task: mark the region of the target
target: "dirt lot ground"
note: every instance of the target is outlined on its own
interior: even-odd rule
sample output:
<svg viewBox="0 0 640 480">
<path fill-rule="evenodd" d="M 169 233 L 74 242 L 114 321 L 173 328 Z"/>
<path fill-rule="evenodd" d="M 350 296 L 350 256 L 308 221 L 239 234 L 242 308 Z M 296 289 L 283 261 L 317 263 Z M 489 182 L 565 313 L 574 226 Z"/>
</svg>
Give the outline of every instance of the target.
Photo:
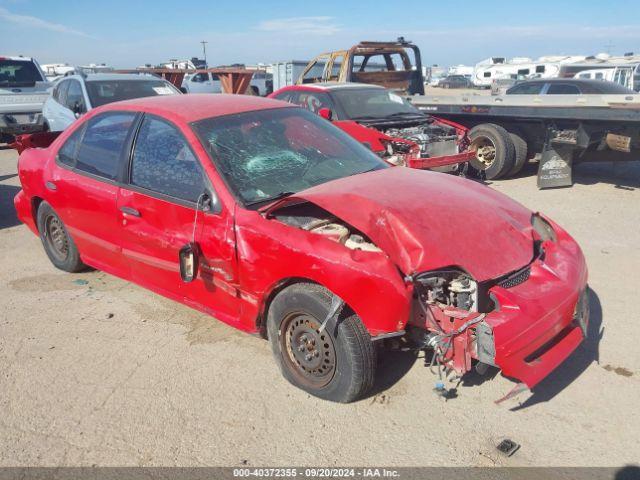
<svg viewBox="0 0 640 480">
<path fill-rule="evenodd" d="M 531 168 L 520 178 L 492 183 L 491 187 L 512 196 L 530 208 L 547 213 L 573 233 L 585 251 L 590 270 L 592 320 L 589 339 L 573 356 L 529 395 L 496 406 L 493 401 L 511 389 L 513 383 L 499 375 L 486 381 L 461 386 L 458 397 L 446 402 L 432 392 L 436 378 L 413 355 L 396 353 L 383 355 L 375 391 L 370 397 L 351 405 L 332 404 L 311 397 L 282 380 L 274 364 L 267 342 L 238 332 L 206 316 L 98 271 L 72 275 L 55 270 L 46 258 L 39 241 L 15 217 L 11 199 L 19 189 L 14 151 L 0 152 L 0 466 L 35 465 L 364 465 L 412 466 L 435 465 L 546 465 L 559 466 L 586 465 L 620 466 L 640 461 L 640 408 L 640 315 L 636 309 L 640 287 L 640 163 L 577 165 L 574 188 L 538 192 Z M 522 444 L 520 450 L 508 459 L 496 451 L 496 444 L 505 437 Z"/>
</svg>

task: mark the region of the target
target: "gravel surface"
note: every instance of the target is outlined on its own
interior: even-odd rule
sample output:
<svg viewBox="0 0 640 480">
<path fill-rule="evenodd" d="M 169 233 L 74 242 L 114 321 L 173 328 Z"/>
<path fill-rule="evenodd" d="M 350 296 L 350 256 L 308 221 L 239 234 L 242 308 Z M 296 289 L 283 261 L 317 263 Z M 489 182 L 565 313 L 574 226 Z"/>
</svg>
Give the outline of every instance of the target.
<svg viewBox="0 0 640 480">
<path fill-rule="evenodd" d="M 197 312 L 101 272 L 69 274 L 56 270 L 48 261 L 38 238 L 16 220 L 11 198 L 18 192 L 15 151 L 0 151 L 0 445 L 0 466 L 121 465 L 301 465 L 476 466 L 509 465 L 565 466 L 582 465 L 619 466 L 640 461 L 640 408 L 640 317 L 634 306 L 640 292 L 640 162 L 621 164 L 579 164 L 575 170 L 576 185 L 569 189 L 537 191 L 533 165 L 519 178 L 493 182 L 491 187 L 510 195 L 528 207 L 548 214 L 575 236 L 585 252 L 590 270 L 592 316 L 589 340 L 535 390 L 497 406 L 492 402 L 510 390 L 514 384 L 500 375 L 484 380 L 473 378 L 459 388 L 457 398 L 445 401 L 433 393 L 435 379 L 420 359 L 404 353 L 387 353 L 381 357 L 377 384 L 371 396 L 350 406 L 320 401 L 289 385 L 278 372 L 266 341 L 239 332 Z M 520 451 L 507 459 L 495 447 L 504 437 L 521 444 Z"/>
</svg>

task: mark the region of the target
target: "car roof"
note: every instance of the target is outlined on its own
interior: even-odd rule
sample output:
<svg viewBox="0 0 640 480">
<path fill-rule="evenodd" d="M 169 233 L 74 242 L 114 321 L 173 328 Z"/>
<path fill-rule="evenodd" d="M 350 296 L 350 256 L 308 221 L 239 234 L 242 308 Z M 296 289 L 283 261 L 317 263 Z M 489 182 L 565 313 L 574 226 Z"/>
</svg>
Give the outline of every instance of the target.
<svg viewBox="0 0 640 480">
<path fill-rule="evenodd" d="M 14 56 L 0 55 L 0 60 L 6 60 L 19 61 L 32 62 L 33 58 L 32 57 Z"/>
<path fill-rule="evenodd" d="M 96 111 L 131 110 L 155 114 L 167 118 L 188 123 L 203 119 L 247 112 L 279 108 L 297 108 L 289 103 L 277 100 L 249 95 L 225 94 L 186 94 L 184 95 L 162 95 L 135 99 L 111 103 L 98 108 Z"/>
<path fill-rule="evenodd" d="M 595 79 L 565 78 L 550 78 L 548 79 L 538 79 L 526 80 L 518 83 L 511 88 L 522 85 L 531 84 L 551 83 L 549 84 L 560 83 L 578 86 L 587 86 L 591 87 L 595 90 L 602 92 L 609 91 L 616 91 L 620 93 L 632 93 L 633 91 L 617 83 L 613 82 Z"/>
<path fill-rule="evenodd" d="M 86 81 L 112 81 L 117 80 L 136 81 L 165 80 L 160 77 L 148 74 L 135 74 L 113 73 L 89 73 L 85 74 L 79 74 L 67 75 L 60 78 L 60 80 L 70 78 Z"/>
<path fill-rule="evenodd" d="M 357 83 L 327 82 L 320 82 L 318 83 L 295 85 L 294 88 L 304 88 L 321 90 L 325 91 L 328 90 L 332 91 L 346 89 L 366 88 L 379 89 L 384 89 L 384 87 L 375 84 Z"/>
</svg>

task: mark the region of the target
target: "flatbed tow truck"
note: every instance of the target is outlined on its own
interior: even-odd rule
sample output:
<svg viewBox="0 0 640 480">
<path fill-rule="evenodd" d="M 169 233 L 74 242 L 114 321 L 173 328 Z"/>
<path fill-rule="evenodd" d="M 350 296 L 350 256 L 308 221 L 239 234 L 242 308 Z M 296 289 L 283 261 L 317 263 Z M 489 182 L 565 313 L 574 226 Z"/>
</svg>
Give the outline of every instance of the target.
<svg viewBox="0 0 640 480">
<path fill-rule="evenodd" d="M 415 95 L 408 98 L 415 106 L 426 113 L 461 124 L 471 129 L 469 136 L 477 153 L 477 159 L 469 163 L 488 179 L 504 178 L 517 174 L 529 159 L 539 160 L 537 184 L 539 188 L 563 187 L 572 185 L 572 165 L 581 161 L 626 160 L 640 160 L 640 94 L 606 95 L 511 95 L 491 96 L 462 94 L 458 96 L 429 96 Z"/>
</svg>

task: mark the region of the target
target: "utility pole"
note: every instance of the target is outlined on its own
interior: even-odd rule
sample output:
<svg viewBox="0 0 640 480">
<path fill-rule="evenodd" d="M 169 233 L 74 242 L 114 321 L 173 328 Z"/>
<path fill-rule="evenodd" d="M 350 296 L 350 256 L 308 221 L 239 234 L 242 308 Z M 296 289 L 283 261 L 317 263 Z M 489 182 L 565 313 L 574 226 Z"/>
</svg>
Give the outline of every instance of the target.
<svg viewBox="0 0 640 480">
<path fill-rule="evenodd" d="M 208 42 L 203 40 L 203 41 L 199 42 L 202 44 L 205 67 L 209 68 L 208 67 L 208 66 L 206 54 L 206 45 Z"/>
<path fill-rule="evenodd" d="M 603 46 L 606 48 L 606 53 L 610 55 L 611 53 L 612 48 L 616 46 L 612 44 L 610 40 L 609 43 Z"/>
</svg>

